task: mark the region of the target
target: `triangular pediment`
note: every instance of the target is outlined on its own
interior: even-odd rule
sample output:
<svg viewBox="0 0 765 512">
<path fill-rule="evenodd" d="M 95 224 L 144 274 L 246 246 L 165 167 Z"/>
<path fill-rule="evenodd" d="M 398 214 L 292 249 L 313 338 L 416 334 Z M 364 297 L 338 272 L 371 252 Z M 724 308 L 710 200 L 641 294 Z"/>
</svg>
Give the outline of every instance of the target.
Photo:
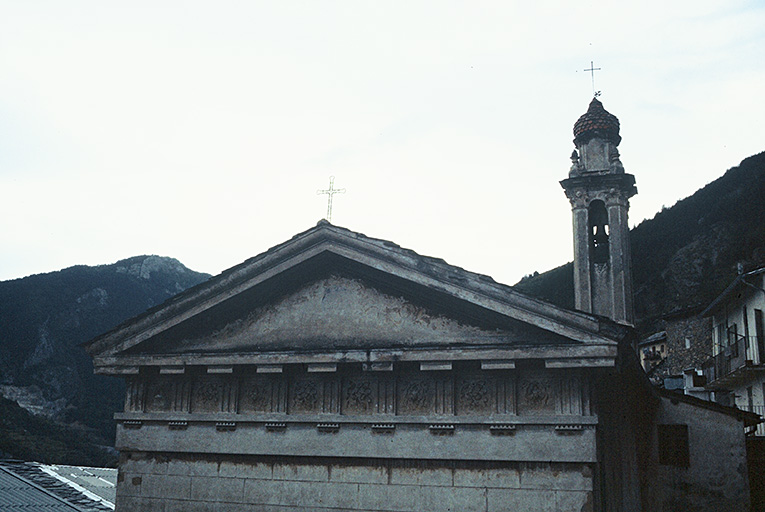
<svg viewBox="0 0 765 512">
<path fill-rule="evenodd" d="M 112 365 L 137 356 L 199 354 L 264 354 L 305 352 L 320 353 L 361 350 L 481 347 L 533 347 L 541 345 L 608 347 L 607 353 L 615 353 L 616 339 L 623 335 L 616 325 L 593 316 L 564 309 L 527 297 L 488 278 L 379 240 L 322 222 L 316 227 L 207 281 L 85 345 L 97 364 Z M 570 352 L 572 357 L 588 353 L 583 350 Z"/>
<path fill-rule="evenodd" d="M 245 315 L 216 325 L 210 319 L 201 330 L 195 321 L 193 327 L 170 329 L 130 349 L 128 353 L 158 353 L 167 354 L 190 353 L 236 353 L 264 351 L 391 348 L 522 344 L 565 343 L 572 341 L 534 326 L 508 318 L 495 320 L 493 325 L 487 320 L 480 326 L 468 320 L 455 318 L 401 296 L 393 296 L 383 292 L 361 279 L 332 275 L 307 284 L 295 291 L 272 302 L 254 308 Z"/>
</svg>

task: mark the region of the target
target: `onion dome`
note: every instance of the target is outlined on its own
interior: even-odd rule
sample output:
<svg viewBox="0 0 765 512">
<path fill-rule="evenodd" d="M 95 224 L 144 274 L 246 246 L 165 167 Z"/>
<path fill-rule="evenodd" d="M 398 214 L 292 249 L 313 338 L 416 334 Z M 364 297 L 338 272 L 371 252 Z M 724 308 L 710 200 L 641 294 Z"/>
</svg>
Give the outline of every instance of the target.
<svg viewBox="0 0 765 512">
<path fill-rule="evenodd" d="M 586 113 L 579 118 L 576 122 L 573 130 L 575 137 L 574 142 L 577 146 L 582 144 L 586 144 L 589 140 L 595 137 L 599 137 L 610 141 L 618 146 L 621 140 L 619 133 L 620 125 L 618 118 L 605 110 L 602 104 L 597 98 L 593 98 Z"/>
</svg>

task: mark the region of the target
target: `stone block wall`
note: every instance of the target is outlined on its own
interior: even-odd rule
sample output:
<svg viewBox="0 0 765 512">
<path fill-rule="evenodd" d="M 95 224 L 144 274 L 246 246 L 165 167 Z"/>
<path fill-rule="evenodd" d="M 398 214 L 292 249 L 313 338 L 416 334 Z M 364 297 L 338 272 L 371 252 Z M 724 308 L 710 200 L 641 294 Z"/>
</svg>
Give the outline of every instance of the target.
<svg viewBox="0 0 765 512">
<path fill-rule="evenodd" d="M 460 512 L 587 511 L 593 508 L 593 473 L 590 464 L 570 463 L 474 463 L 462 461 L 344 460 L 308 458 L 207 456 L 134 452 L 122 454 L 118 483 L 117 512 L 148 511 L 164 512 L 229 511 L 295 512 L 300 511 Z"/>
</svg>

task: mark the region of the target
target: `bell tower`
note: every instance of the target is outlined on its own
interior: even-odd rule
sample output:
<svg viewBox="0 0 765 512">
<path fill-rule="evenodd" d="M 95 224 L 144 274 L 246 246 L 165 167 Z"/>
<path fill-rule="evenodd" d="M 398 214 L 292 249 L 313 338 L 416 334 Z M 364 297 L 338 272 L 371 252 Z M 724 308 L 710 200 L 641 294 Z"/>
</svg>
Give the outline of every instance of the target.
<svg viewBox="0 0 765 512">
<path fill-rule="evenodd" d="M 574 239 L 574 273 L 575 307 L 579 310 L 604 316 L 621 323 L 633 324 L 633 304 L 628 216 L 629 198 L 637 193 L 634 176 L 625 173 L 617 148 L 621 140 L 618 118 L 606 111 L 596 96 L 591 102 L 587 112 L 578 119 L 574 126 L 574 143 L 576 148 L 571 155 L 572 164 L 568 178 L 560 182 L 572 206 Z"/>
</svg>

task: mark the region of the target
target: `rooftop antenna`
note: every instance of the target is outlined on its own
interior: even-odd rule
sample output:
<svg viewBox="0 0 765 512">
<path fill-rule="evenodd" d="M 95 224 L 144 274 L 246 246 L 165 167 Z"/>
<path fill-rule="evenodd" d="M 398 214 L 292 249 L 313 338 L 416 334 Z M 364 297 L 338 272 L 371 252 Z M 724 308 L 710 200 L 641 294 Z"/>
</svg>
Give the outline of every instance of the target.
<svg viewBox="0 0 765 512">
<path fill-rule="evenodd" d="M 334 189 L 334 176 L 330 176 L 329 181 L 329 185 L 328 189 L 322 190 L 317 190 L 317 195 L 325 194 L 328 195 L 328 204 L 327 211 L 326 220 L 331 223 L 332 213 L 333 195 L 338 193 L 343 194 L 346 192 L 346 188 L 338 189 Z"/>
<path fill-rule="evenodd" d="M 600 67 L 596 68 L 594 67 L 594 63 L 595 62 L 591 61 L 591 67 L 588 69 L 583 70 L 585 71 L 589 71 L 591 74 L 592 83 L 593 95 L 596 98 L 601 95 L 601 92 L 595 90 L 594 76 L 594 72 L 602 69 Z"/>
</svg>

